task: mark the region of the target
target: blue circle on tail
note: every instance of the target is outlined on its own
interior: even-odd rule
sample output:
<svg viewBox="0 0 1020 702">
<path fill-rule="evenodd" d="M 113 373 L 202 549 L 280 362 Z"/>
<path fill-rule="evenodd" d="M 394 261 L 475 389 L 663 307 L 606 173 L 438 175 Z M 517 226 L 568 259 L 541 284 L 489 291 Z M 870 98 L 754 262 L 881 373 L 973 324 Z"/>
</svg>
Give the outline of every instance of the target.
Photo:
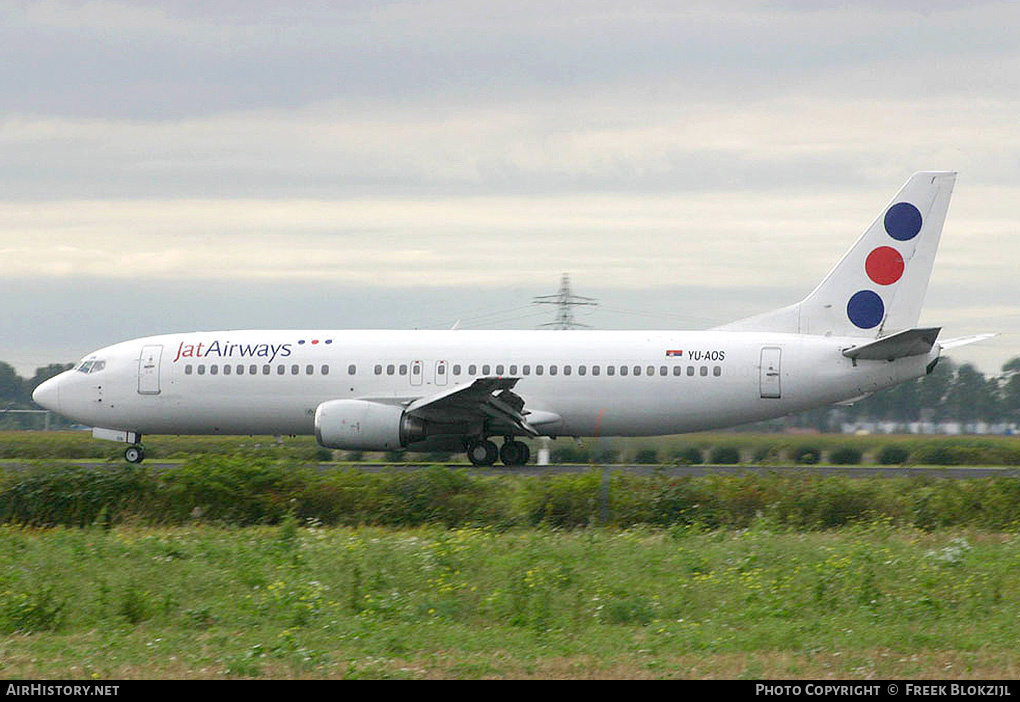
<svg viewBox="0 0 1020 702">
<path fill-rule="evenodd" d="M 918 209 L 912 204 L 905 202 L 900 202 L 891 206 L 885 215 L 884 224 L 887 233 L 893 238 L 899 241 L 906 241 L 911 239 L 919 233 L 922 225 L 922 216 Z"/>
<path fill-rule="evenodd" d="M 853 295 L 850 299 L 847 306 L 847 314 L 851 322 L 860 329 L 871 329 L 878 325 L 884 317 L 884 303 L 878 294 L 869 290 L 861 290 Z"/>
</svg>

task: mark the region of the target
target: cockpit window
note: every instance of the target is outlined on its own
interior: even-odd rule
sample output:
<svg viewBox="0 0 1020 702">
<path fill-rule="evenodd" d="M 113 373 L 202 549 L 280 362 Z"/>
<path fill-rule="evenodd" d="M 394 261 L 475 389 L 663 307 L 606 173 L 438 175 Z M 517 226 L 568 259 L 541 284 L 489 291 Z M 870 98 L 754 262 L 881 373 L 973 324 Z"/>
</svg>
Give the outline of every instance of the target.
<svg viewBox="0 0 1020 702">
<path fill-rule="evenodd" d="M 76 370 L 86 374 L 96 373 L 102 371 L 105 367 L 105 360 L 99 360 L 92 358 L 83 361 Z"/>
</svg>

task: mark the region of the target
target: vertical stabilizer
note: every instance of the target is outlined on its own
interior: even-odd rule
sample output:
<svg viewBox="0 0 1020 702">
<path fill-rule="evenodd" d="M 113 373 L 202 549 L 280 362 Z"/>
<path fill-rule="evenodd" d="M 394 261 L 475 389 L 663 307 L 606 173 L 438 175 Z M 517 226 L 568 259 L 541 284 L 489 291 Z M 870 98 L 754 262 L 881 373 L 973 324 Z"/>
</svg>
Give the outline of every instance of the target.
<svg viewBox="0 0 1020 702">
<path fill-rule="evenodd" d="M 916 326 L 920 315 L 956 176 L 955 172 L 916 172 L 878 217 L 815 289 L 798 304 L 719 327 L 726 330 L 774 331 L 817 335 L 856 336 L 875 338 Z"/>
</svg>

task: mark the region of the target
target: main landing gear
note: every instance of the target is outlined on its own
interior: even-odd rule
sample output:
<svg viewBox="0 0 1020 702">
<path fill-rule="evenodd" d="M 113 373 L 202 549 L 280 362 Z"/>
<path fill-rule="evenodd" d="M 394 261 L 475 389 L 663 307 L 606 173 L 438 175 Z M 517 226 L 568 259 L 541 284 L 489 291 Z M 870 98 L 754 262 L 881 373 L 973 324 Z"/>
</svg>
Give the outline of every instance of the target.
<svg viewBox="0 0 1020 702">
<path fill-rule="evenodd" d="M 474 440 L 467 445 L 467 456 L 472 464 L 480 467 L 493 465 L 498 457 L 507 467 L 516 467 L 526 465 L 530 457 L 530 449 L 527 444 L 516 440 L 511 437 L 507 437 L 501 447 L 497 449 L 496 444 L 489 439 Z"/>
</svg>

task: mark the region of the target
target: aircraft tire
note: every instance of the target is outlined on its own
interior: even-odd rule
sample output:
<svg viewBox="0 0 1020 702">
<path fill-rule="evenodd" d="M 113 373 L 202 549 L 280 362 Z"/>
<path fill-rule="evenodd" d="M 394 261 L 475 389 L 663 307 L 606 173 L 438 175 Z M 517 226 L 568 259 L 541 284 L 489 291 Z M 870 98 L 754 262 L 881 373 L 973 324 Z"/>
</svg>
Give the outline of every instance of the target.
<svg viewBox="0 0 1020 702">
<path fill-rule="evenodd" d="M 500 450 L 500 458 L 504 465 L 511 467 L 516 467 L 525 465 L 528 461 L 530 457 L 530 447 L 525 443 L 514 440 L 510 440 L 504 442 Z"/>
<path fill-rule="evenodd" d="M 467 448 L 467 455 L 471 463 L 476 466 L 490 466 L 494 464 L 499 454 L 497 447 L 492 441 L 486 440 L 479 440 L 469 444 Z"/>
<path fill-rule="evenodd" d="M 143 447 L 139 446 L 129 446 L 124 453 L 125 460 L 130 463 L 137 464 L 141 463 L 145 457 L 145 453 Z"/>
</svg>

